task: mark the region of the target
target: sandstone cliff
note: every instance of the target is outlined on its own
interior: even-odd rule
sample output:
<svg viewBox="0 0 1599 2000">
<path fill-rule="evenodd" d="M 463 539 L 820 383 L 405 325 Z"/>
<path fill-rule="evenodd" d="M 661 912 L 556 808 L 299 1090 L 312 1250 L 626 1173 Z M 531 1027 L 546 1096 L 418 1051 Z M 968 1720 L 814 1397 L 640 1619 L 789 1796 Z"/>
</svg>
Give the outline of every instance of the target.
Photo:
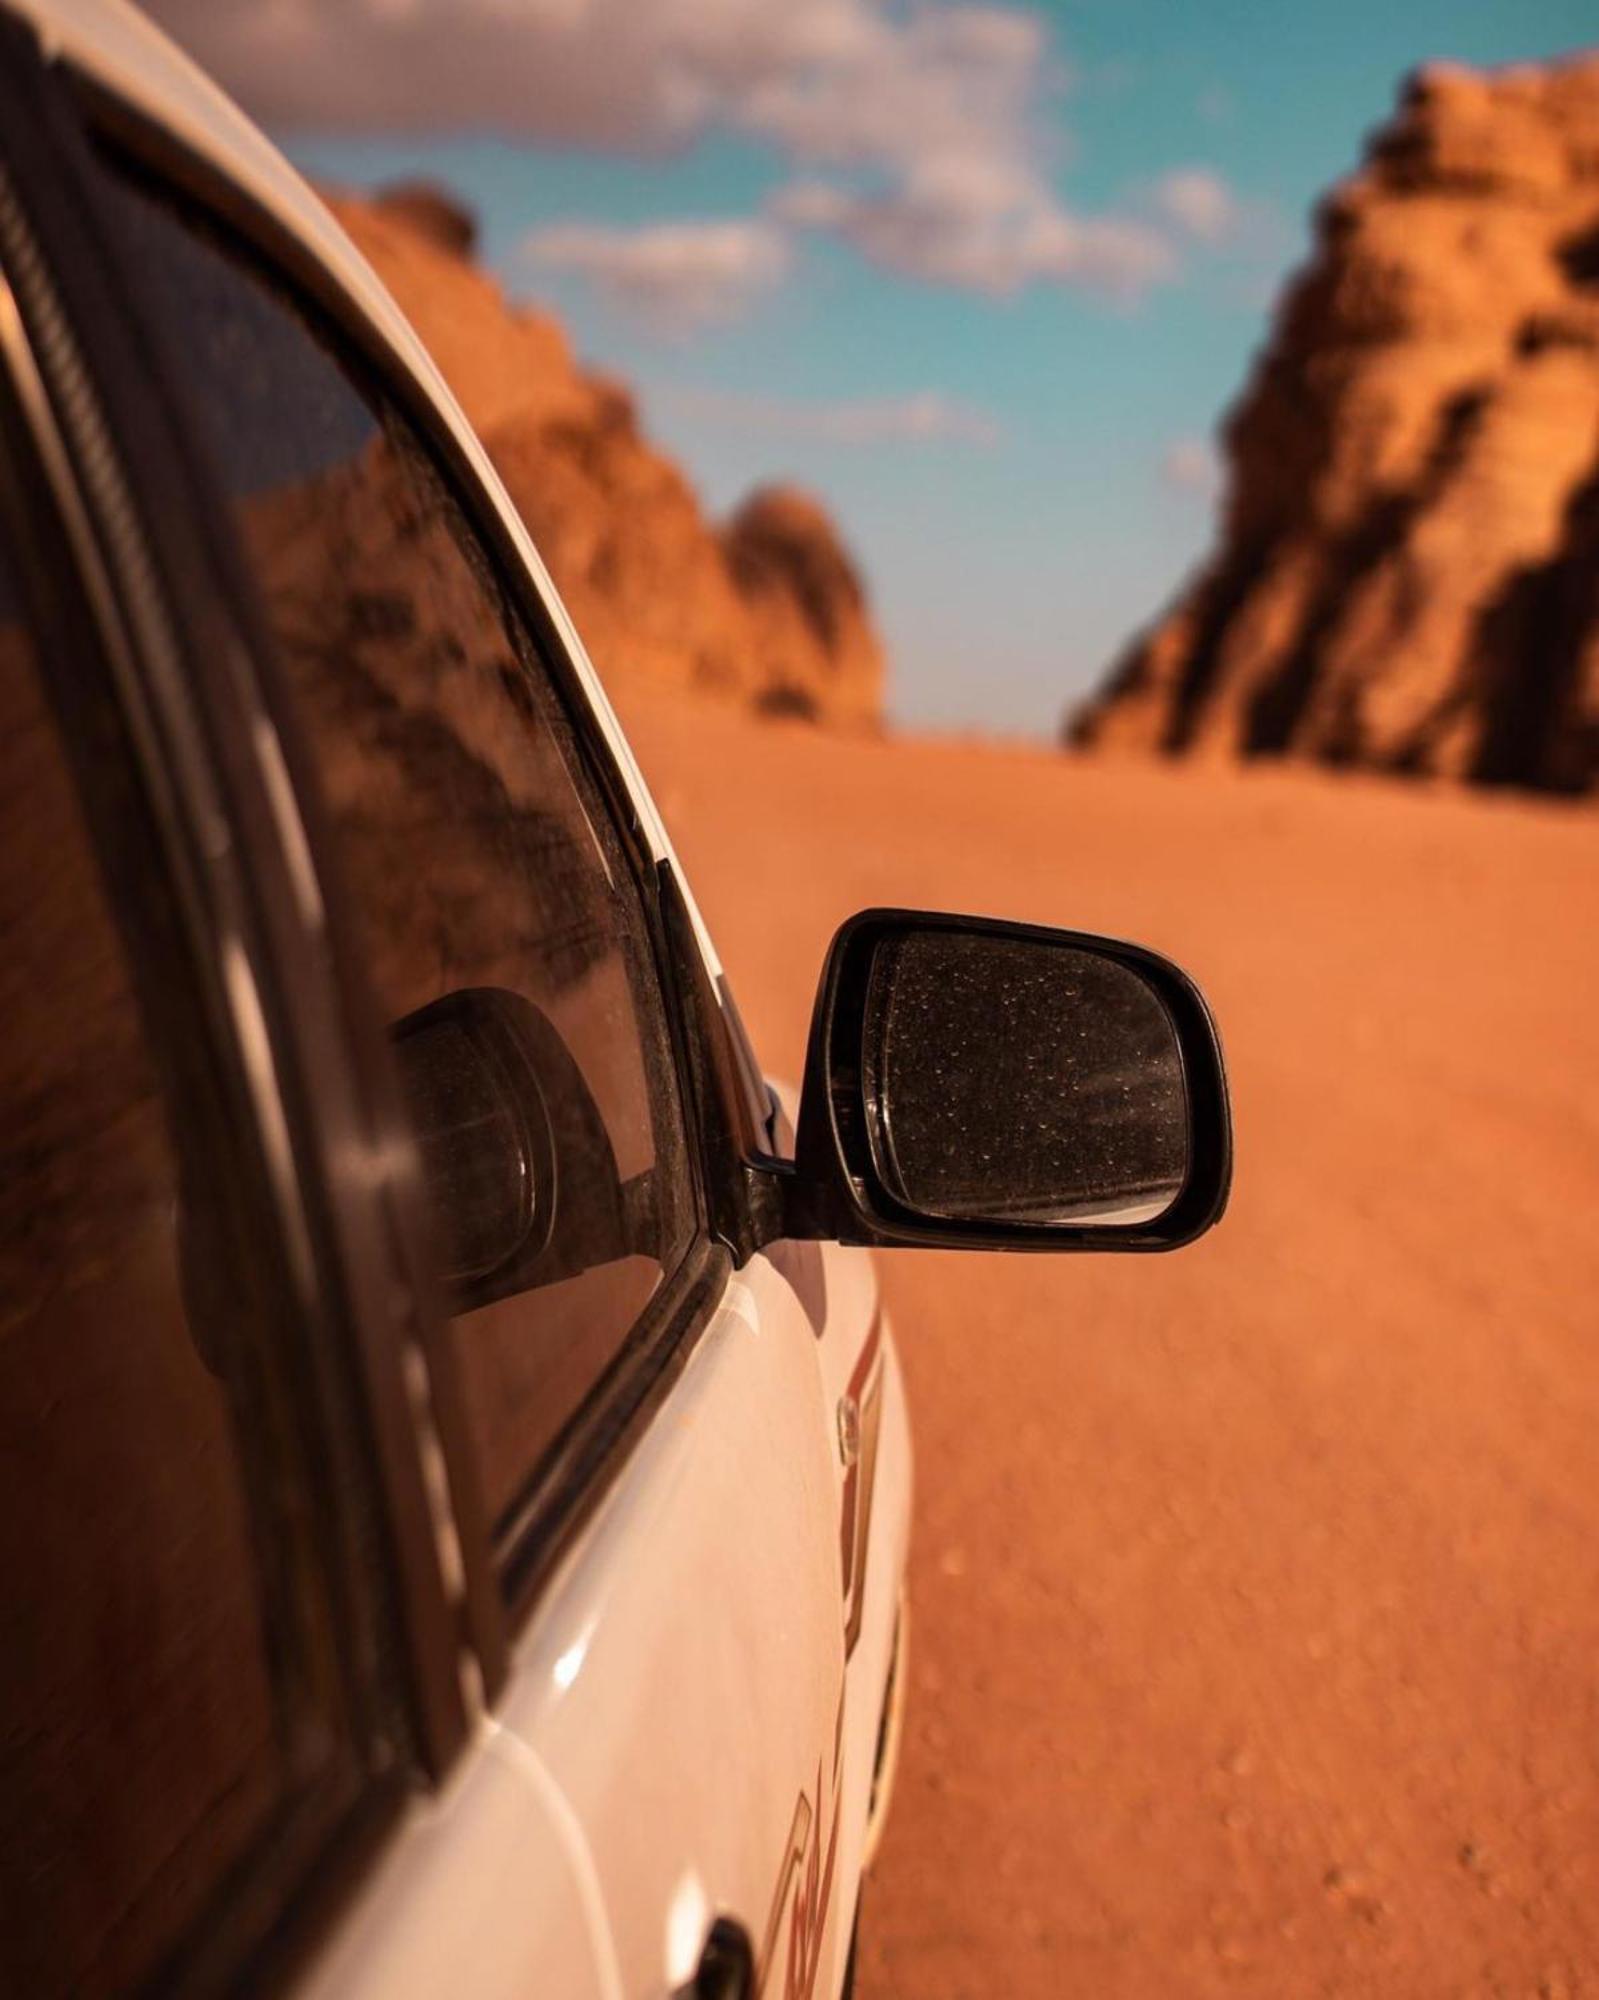
<svg viewBox="0 0 1599 2000">
<path fill-rule="evenodd" d="M 725 526 L 709 522 L 680 470 L 643 436 L 626 388 L 578 366 L 558 323 L 540 311 L 509 305 L 492 279 L 472 263 L 473 219 L 438 190 L 410 185 L 372 201 L 333 197 L 333 210 L 411 319 L 474 424 L 523 516 L 603 677 L 615 686 L 638 681 L 715 693 L 759 709 L 855 726 L 876 724 L 881 712 L 885 659 L 856 569 L 822 507 L 787 487 L 765 489 L 750 498 Z"/>
<path fill-rule="evenodd" d="M 1439 66 L 1419 73 L 1356 172 L 1322 204 L 1313 258 L 1285 293 L 1275 330 L 1223 432 L 1228 475 L 1219 546 L 1207 566 L 1113 669 L 1102 690 L 1066 725 L 1079 745 L 1221 755 L 1280 755 L 1572 792 L 1599 787 L 1599 57 L 1483 75 Z"/>
</svg>

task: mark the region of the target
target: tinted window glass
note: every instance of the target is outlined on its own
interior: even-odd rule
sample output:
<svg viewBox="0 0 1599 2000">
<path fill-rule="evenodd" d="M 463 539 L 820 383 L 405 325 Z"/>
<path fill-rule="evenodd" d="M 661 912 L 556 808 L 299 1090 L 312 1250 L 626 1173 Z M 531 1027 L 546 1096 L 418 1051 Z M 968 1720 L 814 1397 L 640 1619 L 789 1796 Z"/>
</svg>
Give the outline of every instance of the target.
<svg viewBox="0 0 1599 2000">
<path fill-rule="evenodd" d="M 180 1268 L 180 1190 L 197 1179 L 182 1174 L 130 977 L 28 642 L 8 590 L 0 584 L 0 1992 L 22 1996 L 122 1993 L 178 1940 L 212 1890 L 261 1831 L 294 1782 L 290 1720 L 274 1693 L 254 1538 L 227 1395 L 206 1356 L 219 1329 L 190 1326 Z"/>
<path fill-rule="evenodd" d="M 435 1205 L 435 1248 L 452 1271 L 453 1337 L 488 1500 L 503 1519 L 538 1461 L 608 1366 L 691 1236 L 692 1214 L 666 1026 L 635 883 L 549 683 L 452 496 L 387 399 L 234 249 L 174 210 L 131 188 L 121 196 L 135 256 L 167 325 L 255 574 L 332 819 L 349 907 L 383 1011 L 398 1032 L 401 1063 Z"/>
</svg>

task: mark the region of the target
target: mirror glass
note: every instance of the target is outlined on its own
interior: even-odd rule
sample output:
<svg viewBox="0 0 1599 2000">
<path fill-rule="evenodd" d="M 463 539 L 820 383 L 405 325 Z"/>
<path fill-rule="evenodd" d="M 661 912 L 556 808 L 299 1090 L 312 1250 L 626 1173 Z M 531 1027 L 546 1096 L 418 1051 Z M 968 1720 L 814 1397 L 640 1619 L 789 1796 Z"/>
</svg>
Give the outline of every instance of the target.
<svg viewBox="0 0 1599 2000">
<path fill-rule="evenodd" d="M 1178 1036 L 1160 996 L 1134 967 L 1067 942 L 964 931 L 915 930 L 883 941 L 874 955 L 867 994 L 863 1078 L 874 1159 L 887 1190 L 905 1206 L 938 1218 L 1114 1227 L 1152 1221 L 1171 1205 L 1185 1181 L 1190 1146 L 1187 1095 Z"/>
</svg>

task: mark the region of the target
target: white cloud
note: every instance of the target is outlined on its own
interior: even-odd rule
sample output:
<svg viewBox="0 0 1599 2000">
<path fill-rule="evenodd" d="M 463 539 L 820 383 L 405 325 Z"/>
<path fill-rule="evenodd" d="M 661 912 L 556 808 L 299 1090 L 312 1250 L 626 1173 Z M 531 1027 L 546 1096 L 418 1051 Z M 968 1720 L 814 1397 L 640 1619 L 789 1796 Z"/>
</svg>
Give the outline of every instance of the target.
<svg viewBox="0 0 1599 2000">
<path fill-rule="evenodd" d="M 684 331 L 736 318 L 785 278 L 791 261 L 787 237 L 772 223 L 762 219 L 683 220 L 628 230 L 583 223 L 556 224 L 529 233 L 519 247 L 519 257 L 531 267 L 577 272 L 621 304 L 663 329 Z"/>
<path fill-rule="evenodd" d="M 1213 445 L 1209 439 L 1197 435 L 1174 440 L 1164 453 L 1161 464 L 1162 479 L 1170 487 L 1182 493 L 1213 499 L 1220 489 L 1221 468 Z"/>
<path fill-rule="evenodd" d="M 838 234 L 877 265 L 911 277 L 997 295 L 1010 294 L 1033 282 L 1081 283 L 1120 297 L 1135 296 L 1174 271 L 1176 259 L 1161 231 L 1135 218 L 1080 217 L 1065 209 L 1036 178 L 992 159 L 950 157 L 916 164 L 889 190 L 876 192 L 813 180 L 795 181 L 774 200 L 774 213 L 794 225 Z"/>
<path fill-rule="evenodd" d="M 1159 214 L 1191 236 L 1212 244 L 1225 238 L 1237 230 L 1242 214 L 1241 204 L 1223 177 L 1212 169 L 1195 165 L 1167 172 L 1154 186 L 1154 201 Z"/>
<path fill-rule="evenodd" d="M 1000 440 L 1000 426 L 989 413 L 931 390 L 904 397 L 808 401 L 700 387 L 680 387 L 659 392 L 657 401 L 685 418 L 778 437 L 820 440 L 841 445 L 905 444 L 950 444 L 989 449 Z"/>
<path fill-rule="evenodd" d="M 771 210 L 790 225 L 835 233 L 868 259 L 909 277 L 997 294 L 1035 283 L 1075 284 L 1133 297 L 1175 270 L 1177 232 L 1203 239 L 1215 226 L 1215 189 L 1200 184 L 1207 170 L 1184 170 L 1152 214 L 1083 216 L 1063 203 L 1054 186 L 1065 66 L 1043 16 L 1014 4 L 930 4 L 930 0 L 250 0 L 145 0 L 149 8 L 263 121 L 282 130 L 429 132 L 491 130 L 526 141 L 660 153 L 721 129 L 768 147 L 791 176 Z M 644 273 L 614 284 L 640 298 L 655 280 Z"/>
<path fill-rule="evenodd" d="M 1058 78 L 1042 21 L 1009 7 L 921 6 L 905 11 L 874 0 L 835 0 L 835 11 L 848 15 L 852 28 L 825 47 L 774 49 L 781 59 L 749 80 L 730 105 L 733 123 L 772 142 L 795 161 L 842 168 L 905 170 L 934 157 L 1004 161 L 1024 152 L 1039 135 L 1042 107 Z M 790 0 L 790 11 L 804 16 L 819 0 Z"/>
<path fill-rule="evenodd" d="M 882 127 L 921 123 L 933 144 L 992 131 L 1022 113 L 1046 66 L 1047 34 L 1035 16 L 1013 5 L 903 5 L 900 0 L 254 0 L 247 7 L 208 0 L 145 0 L 149 11 L 257 116 L 282 128 L 435 132 L 477 127 L 516 137 L 655 150 L 687 141 L 715 125 L 734 125 L 804 157 L 858 165 L 880 157 Z"/>
</svg>

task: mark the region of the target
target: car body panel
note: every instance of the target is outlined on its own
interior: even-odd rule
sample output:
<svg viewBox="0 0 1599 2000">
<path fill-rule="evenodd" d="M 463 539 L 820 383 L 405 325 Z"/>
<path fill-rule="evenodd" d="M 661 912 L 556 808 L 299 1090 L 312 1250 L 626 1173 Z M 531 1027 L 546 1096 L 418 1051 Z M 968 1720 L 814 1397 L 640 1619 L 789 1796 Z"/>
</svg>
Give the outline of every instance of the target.
<svg viewBox="0 0 1599 2000">
<path fill-rule="evenodd" d="M 815 1795 L 818 1770 L 831 1800 L 844 1670 L 836 1546 L 840 1478 L 825 1432 L 818 1341 L 789 1287 L 760 1257 L 735 1278 L 685 1370 L 512 1659 L 511 1683 L 499 1708 L 507 1728 L 526 1738 L 555 1775 L 583 1827 L 600 1879 L 632 1885 L 613 1910 L 613 1934 L 626 1992 L 646 1992 L 688 1981 L 711 1919 L 731 1913 L 764 1948 L 777 1877 L 801 1794 Z"/>
<path fill-rule="evenodd" d="M 451 1992 L 475 2000 L 525 2000 L 529 1994 L 558 1993 L 572 2000 L 623 2000 L 602 1894 L 569 1807 L 527 1744 L 486 1718 L 459 1772 L 437 1796 L 419 1800 L 297 1985 L 298 2000 L 351 2000 L 351 1996 L 383 1995 L 385 2000 L 433 2000 Z"/>
<path fill-rule="evenodd" d="M 509 1684 L 458 1778 L 439 1800 L 420 1803 L 301 1987 L 301 2000 L 421 2000 L 449 1982 L 475 2000 L 517 2000 L 531 1990 L 571 1996 L 664 1995 L 688 1984 L 709 1925 L 719 1914 L 740 1916 L 756 1945 L 761 1992 L 837 1993 L 843 1977 L 906 1551 L 911 1465 L 908 1417 L 893 1337 L 883 1328 L 884 1401 L 865 1616 L 844 1680 L 838 1568 L 828 1559 L 844 1480 L 816 1422 L 823 1347 L 789 1281 L 763 1255 L 739 1273 L 668 1403 L 565 1562 L 513 1654 Z M 842 1284 L 861 1258 L 831 1252 Z M 779 1746 L 805 1746 L 786 1771 Z"/>
</svg>

